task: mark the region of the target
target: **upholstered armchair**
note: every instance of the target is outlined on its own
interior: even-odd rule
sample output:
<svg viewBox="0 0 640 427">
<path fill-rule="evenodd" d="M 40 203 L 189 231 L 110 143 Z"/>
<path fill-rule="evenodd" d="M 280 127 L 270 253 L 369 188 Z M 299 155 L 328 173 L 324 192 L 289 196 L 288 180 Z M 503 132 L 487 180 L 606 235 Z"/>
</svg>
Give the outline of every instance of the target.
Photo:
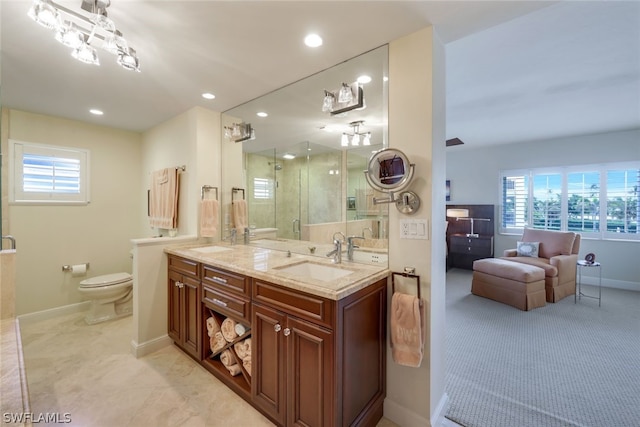
<svg viewBox="0 0 640 427">
<path fill-rule="evenodd" d="M 518 248 L 505 250 L 502 259 L 510 261 L 528 264 L 542 268 L 545 272 L 546 302 L 556 302 L 567 296 L 575 294 L 576 284 L 576 266 L 580 245 L 581 235 L 576 233 L 533 229 L 525 229 L 522 237 L 518 244 Z"/>
</svg>

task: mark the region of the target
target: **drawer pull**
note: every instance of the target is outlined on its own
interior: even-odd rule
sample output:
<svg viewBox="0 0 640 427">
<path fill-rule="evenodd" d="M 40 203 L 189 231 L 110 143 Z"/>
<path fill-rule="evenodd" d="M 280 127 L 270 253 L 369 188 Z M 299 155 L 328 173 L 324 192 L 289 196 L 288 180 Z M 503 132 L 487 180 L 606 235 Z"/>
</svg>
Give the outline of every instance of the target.
<svg viewBox="0 0 640 427">
<path fill-rule="evenodd" d="M 274 330 L 275 332 L 279 332 L 281 330 L 281 326 L 280 324 L 276 324 L 275 326 L 274 324 Z"/>
<path fill-rule="evenodd" d="M 284 336 L 289 336 L 291 332 L 290 328 L 285 328 L 283 332 L 284 334 Z"/>
<path fill-rule="evenodd" d="M 224 307 L 227 307 L 227 303 L 225 303 L 225 302 L 215 298 L 211 299 L 211 301 L 217 305 Z"/>
<path fill-rule="evenodd" d="M 213 276 L 211 280 L 217 283 L 226 285 L 227 284 L 227 280 L 223 278 L 217 276 Z"/>
</svg>

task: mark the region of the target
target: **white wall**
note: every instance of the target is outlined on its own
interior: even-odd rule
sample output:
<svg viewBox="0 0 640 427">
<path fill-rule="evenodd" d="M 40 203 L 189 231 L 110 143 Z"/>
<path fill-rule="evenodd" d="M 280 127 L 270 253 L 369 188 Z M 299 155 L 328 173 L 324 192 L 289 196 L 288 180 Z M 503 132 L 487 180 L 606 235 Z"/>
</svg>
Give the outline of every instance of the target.
<svg viewBox="0 0 640 427">
<path fill-rule="evenodd" d="M 389 266 L 392 271 L 401 272 L 407 267 L 414 267 L 421 280 L 421 292 L 425 305 L 425 317 L 426 341 L 424 358 L 419 369 L 396 364 L 388 351 L 387 376 L 387 397 L 385 401 L 385 416 L 403 427 L 432 425 L 447 398 L 444 393 L 445 379 L 444 291 L 445 285 L 445 254 L 442 248 L 444 237 L 444 148 L 445 112 L 444 48 L 431 27 L 391 42 L 389 46 L 389 147 L 402 150 L 415 165 L 415 177 L 409 189 L 418 194 L 422 204 L 417 212 L 411 216 L 399 213 L 394 205 L 390 205 L 389 220 Z M 428 220 L 430 240 L 417 240 L 399 239 L 400 220 L 409 218 Z M 406 283 L 395 290 L 416 295 L 416 290 Z"/>
<path fill-rule="evenodd" d="M 499 173 L 503 170 L 515 169 L 581 165 L 640 160 L 640 130 L 627 131 L 602 134 L 586 135 L 516 144 L 492 146 L 480 149 L 461 147 L 448 147 L 446 156 L 447 176 L 451 183 L 451 204 L 494 204 L 496 208 L 496 219 L 498 219 L 499 195 Z M 581 257 L 590 252 L 595 253 L 597 258 L 603 265 L 603 285 L 640 290 L 640 242 L 607 241 L 582 239 L 580 253 Z M 514 247 L 518 236 L 496 235 L 495 244 L 495 256 L 502 254 L 503 250 Z"/>
<path fill-rule="evenodd" d="M 24 314 L 81 302 L 82 298 L 77 290 L 79 282 L 84 277 L 74 278 L 61 270 L 64 264 L 90 263 L 89 276 L 132 270 L 129 240 L 141 233 L 138 220 L 141 207 L 139 200 L 140 188 L 139 167 L 141 159 L 140 134 L 54 117 L 13 110 L 3 110 L 8 128 L 7 137 L 11 139 L 44 144 L 90 149 L 91 204 L 83 206 L 10 205 L 4 213 L 8 222 L 8 234 L 14 235 L 17 240 L 16 273 L 16 315 Z M 3 152 L 7 152 L 6 138 L 3 130 Z M 3 195 L 7 194 L 5 185 L 10 184 L 3 181 Z"/>
<path fill-rule="evenodd" d="M 220 134 L 220 113 L 196 107 L 159 125 L 144 133 L 142 148 L 142 166 L 139 172 L 143 187 L 140 192 L 143 210 L 138 219 L 147 233 L 132 241 L 134 252 L 134 331 L 131 344 L 133 354 L 139 357 L 154 351 L 170 342 L 167 336 L 167 259 L 163 249 L 173 244 L 182 244 L 196 239 L 199 230 L 198 221 L 200 190 L 203 184 L 220 187 L 221 177 L 220 164 L 221 141 Z M 186 170 L 180 174 L 179 215 L 178 222 L 178 238 L 144 239 L 160 233 L 166 234 L 166 230 L 152 230 L 149 226 L 147 214 L 146 196 L 150 183 L 150 175 L 152 171 L 163 168 L 184 165 Z"/>
</svg>

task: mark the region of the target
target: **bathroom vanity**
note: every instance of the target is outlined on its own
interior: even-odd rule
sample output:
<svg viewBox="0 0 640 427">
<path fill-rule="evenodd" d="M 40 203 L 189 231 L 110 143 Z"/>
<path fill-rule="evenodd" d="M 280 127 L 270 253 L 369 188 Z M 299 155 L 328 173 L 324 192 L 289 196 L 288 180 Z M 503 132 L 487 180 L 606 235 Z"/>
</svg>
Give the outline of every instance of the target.
<svg viewBox="0 0 640 427">
<path fill-rule="evenodd" d="M 375 426 L 382 416 L 385 393 L 386 349 L 386 306 L 388 269 L 379 266 L 351 263 L 333 264 L 327 259 L 244 245 L 231 246 L 185 247 L 166 249 L 168 255 L 169 317 L 169 335 L 178 346 L 239 395 L 279 426 Z M 214 320 L 219 326 L 228 318 L 241 325 L 240 334 L 214 351 L 208 328 Z M 249 343 L 250 362 L 246 364 L 246 355 L 237 353 L 237 344 Z M 229 357 L 239 362 L 233 376 L 227 365 Z"/>
</svg>

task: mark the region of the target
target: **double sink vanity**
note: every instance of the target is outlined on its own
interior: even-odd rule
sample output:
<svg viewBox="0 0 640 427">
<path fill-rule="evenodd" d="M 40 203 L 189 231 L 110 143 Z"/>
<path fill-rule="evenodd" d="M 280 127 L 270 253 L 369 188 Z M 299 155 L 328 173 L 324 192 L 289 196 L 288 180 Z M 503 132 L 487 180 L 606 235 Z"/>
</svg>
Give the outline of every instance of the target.
<svg viewBox="0 0 640 427">
<path fill-rule="evenodd" d="M 168 257 L 169 314 L 169 335 L 178 346 L 239 395 L 279 426 L 375 426 L 382 416 L 385 393 L 386 349 L 387 264 L 344 262 L 336 265 L 328 258 L 248 245 L 227 245 L 223 243 L 215 246 L 183 246 L 164 249 Z M 214 348 L 210 327 L 212 323 L 220 325 L 227 321 L 240 326 L 239 335 Z M 229 359 L 239 362 L 236 370 L 228 369 Z"/>
</svg>

